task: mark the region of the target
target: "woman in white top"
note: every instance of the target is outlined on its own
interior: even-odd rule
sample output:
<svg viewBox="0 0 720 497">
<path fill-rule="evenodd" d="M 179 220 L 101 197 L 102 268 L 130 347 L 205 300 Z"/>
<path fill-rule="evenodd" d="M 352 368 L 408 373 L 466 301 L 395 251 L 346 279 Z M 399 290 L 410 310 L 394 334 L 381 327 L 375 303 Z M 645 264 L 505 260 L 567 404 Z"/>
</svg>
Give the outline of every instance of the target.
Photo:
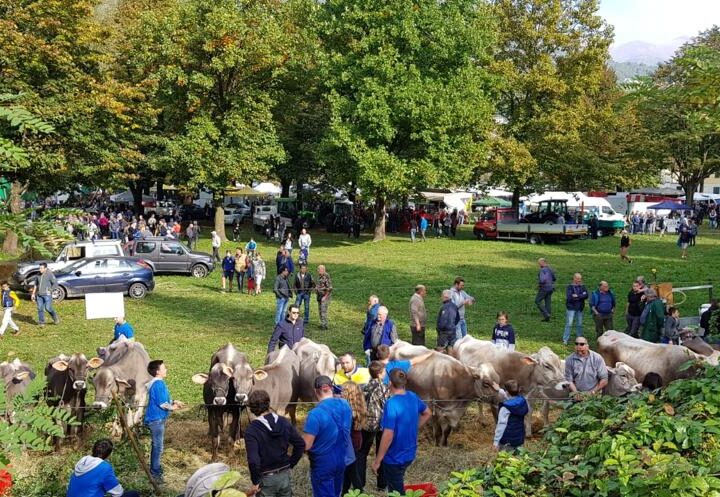
<svg viewBox="0 0 720 497">
<path fill-rule="evenodd" d="M 288 232 L 286 236 L 286 238 L 283 244 L 283 247 L 287 250 L 289 255 L 292 255 L 293 245 L 293 240 L 292 233 Z"/>
<path fill-rule="evenodd" d="M 303 250 L 304 252 L 306 263 L 309 256 L 309 252 L 312 241 L 311 236 L 307 232 L 307 228 L 302 228 L 301 233 L 298 239 L 298 242 L 301 253 L 301 258 Z"/>
</svg>

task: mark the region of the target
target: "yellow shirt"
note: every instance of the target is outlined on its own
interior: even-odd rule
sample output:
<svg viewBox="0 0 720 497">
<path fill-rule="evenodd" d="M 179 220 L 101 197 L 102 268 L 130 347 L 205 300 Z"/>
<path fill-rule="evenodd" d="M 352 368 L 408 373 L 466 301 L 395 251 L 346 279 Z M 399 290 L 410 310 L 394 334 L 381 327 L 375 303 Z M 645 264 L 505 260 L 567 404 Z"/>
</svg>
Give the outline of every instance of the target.
<svg viewBox="0 0 720 497">
<path fill-rule="evenodd" d="M 334 375 L 333 381 L 335 385 L 341 385 L 349 381 L 352 381 L 359 385 L 364 385 L 370 382 L 370 374 L 368 368 L 364 368 L 360 367 L 353 372 L 349 374 L 344 372 L 342 369 Z"/>
</svg>

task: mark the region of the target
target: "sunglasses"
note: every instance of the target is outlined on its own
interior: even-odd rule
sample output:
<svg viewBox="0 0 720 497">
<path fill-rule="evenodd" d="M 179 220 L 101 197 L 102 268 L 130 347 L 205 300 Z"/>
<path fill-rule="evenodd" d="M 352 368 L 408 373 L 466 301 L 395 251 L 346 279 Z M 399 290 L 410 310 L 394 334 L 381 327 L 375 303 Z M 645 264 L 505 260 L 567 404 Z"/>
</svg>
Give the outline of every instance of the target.
<svg viewBox="0 0 720 497">
<path fill-rule="evenodd" d="M 585 342 L 584 342 L 575 342 L 575 345 L 578 346 L 585 346 L 589 344 Z"/>
</svg>

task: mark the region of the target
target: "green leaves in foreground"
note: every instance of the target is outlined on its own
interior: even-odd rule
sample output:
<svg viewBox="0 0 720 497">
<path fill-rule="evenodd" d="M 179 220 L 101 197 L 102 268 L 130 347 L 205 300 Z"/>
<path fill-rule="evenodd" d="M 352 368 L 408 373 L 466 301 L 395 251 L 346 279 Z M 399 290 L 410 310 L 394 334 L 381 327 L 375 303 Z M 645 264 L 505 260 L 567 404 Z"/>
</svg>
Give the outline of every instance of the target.
<svg viewBox="0 0 720 497">
<path fill-rule="evenodd" d="M 456 473 L 442 495 L 449 497 L 468 494 L 458 493 L 457 488 L 481 485 L 484 489 L 481 495 L 492 496 L 520 495 L 527 496 L 571 495 L 576 496 L 651 496 L 661 497 L 720 496 L 720 442 L 720 422 L 716 419 L 720 405 L 720 370 L 708 367 L 703 378 L 675 382 L 662 392 L 638 394 L 623 399 L 611 398 L 588 399 L 569 406 L 545 436 L 544 449 L 534 452 L 521 451 L 517 456 L 501 452 L 492 467 L 473 473 Z"/>
</svg>

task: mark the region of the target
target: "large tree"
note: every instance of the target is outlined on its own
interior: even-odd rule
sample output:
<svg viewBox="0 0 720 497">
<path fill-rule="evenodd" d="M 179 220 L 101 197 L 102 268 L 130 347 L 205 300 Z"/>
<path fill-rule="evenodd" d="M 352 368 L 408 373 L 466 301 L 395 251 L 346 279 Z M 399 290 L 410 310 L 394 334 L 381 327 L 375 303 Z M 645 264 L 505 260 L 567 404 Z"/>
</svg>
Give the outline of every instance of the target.
<svg viewBox="0 0 720 497">
<path fill-rule="evenodd" d="M 375 201 L 375 241 L 385 238 L 385 206 L 388 200 L 398 199 L 427 186 L 452 186 L 465 184 L 487 157 L 486 133 L 492 122 L 493 108 L 491 96 L 495 83 L 488 70 L 495 39 L 495 30 L 485 2 L 474 0 L 420 0 L 413 2 L 402 0 L 330 0 L 322 4 L 320 18 L 320 37 L 324 47 L 323 77 L 330 106 L 330 126 L 323 145 L 323 162 L 337 184 L 354 184 L 360 187 L 364 197 Z"/>
<path fill-rule="evenodd" d="M 588 166 L 587 162 L 602 162 L 593 143 L 596 129 L 606 130 L 611 102 L 604 91 L 608 89 L 607 76 L 608 48 L 612 40 L 612 30 L 597 13 L 599 0 L 498 0 L 493 3 L 500 27 L 500 39 L 496 69 L 502 75 L 505 84 L 500 98 L 498 122 L 492 156 L 493 164 L 491 183 L 503 183 L 513 190 L 515 203 L 522 193 L 545 188 L 557 183 L 557 179 L 572 177 Z M 608 172 L 609 168 L 593 167 L 593 177 Z M 580 181 L 572 181 L 564 186 L 576 185 L 587 180 L 586 176 Z M 598 118 L 605 124 L 597 127 Z"/>
<path fill-rule="evenodd" d="M 637 103 L 642 120 L 652 138 L 645 150 L 668 168 L 684 190 L 687 202 L 692 204 L 694 195 L 704 180 L 720 171 L 720 28 L 714 27 L 680 48 L 676 54 L 668 63 L 661 65 L 651 77 L 636 84 L 632 96 Z"/>
<path fill-rule="evenodd" d="M 249 182 L 254 178 L 267 173 L 271 166 L 283 160 L 284 152 L 278 140 L 272 116 L 273 101 L 271 91 L 275 78 L 284 71 L 284 67 L 292 52 L 292 45 L 288 40 L 285 10 L 289 4 L 272 0 L 189 0 L 175 3 L 161 15 L 151 14 L 143 16 L 139 31 L 145 33 L 149 50 L 147 63 L 157 84 L 155 103 L 162 110 L 158 124 L 165 138 L 164 149 L 157 160 L 161 168 L 170 171 L 170 179 L 193 189 L 203 187 L 214 191 L 216 203 L 215 230 L 224 237 L 224 214 L 221 201 L 225 188 L 233 181 Z"/>
</svg>

